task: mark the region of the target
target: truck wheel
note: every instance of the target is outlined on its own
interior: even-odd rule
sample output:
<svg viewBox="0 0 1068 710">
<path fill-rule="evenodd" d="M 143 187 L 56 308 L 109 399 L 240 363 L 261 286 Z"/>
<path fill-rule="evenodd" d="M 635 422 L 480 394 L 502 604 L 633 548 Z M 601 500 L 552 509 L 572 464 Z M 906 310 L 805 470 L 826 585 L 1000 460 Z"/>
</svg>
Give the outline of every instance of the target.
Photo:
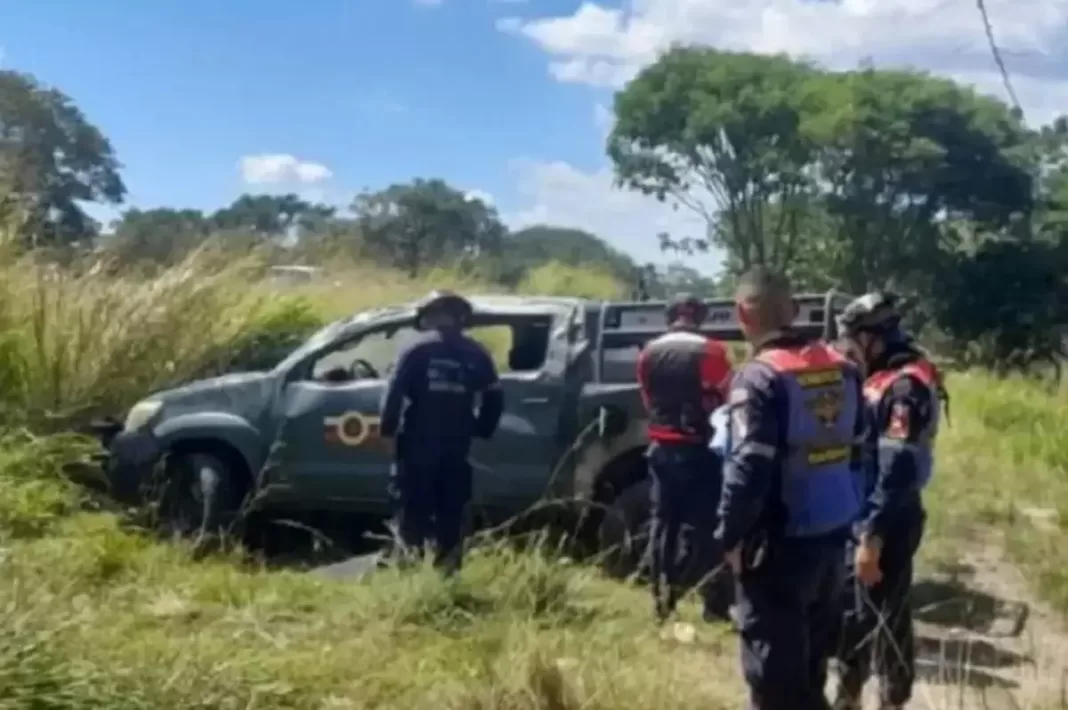
<svg viewBox="0 0 1068 710">
<path fill-rule="evenodd" d="M 168 459 L 161 494 L 159 498 L 158 520 L 162 532 L 172 537 L 195 540 L 199 543 L 222 536 L 226 531 L 240 503 L 234 474 L 223 460 L 213 454 L 194 452 L 173 454 Z"/>
<path fill-rule="evenodd" d="M 628 487 L 613 501 L 605 512 L 599 531 L 599 543 L 604 555 L 603 567 L 606 573 L 617 578 L 625 578 L 635 574 L 644 574 L 647 567 L 646 554 L 649 536 L 651 481 L 647 478 Z"/>
</svg>

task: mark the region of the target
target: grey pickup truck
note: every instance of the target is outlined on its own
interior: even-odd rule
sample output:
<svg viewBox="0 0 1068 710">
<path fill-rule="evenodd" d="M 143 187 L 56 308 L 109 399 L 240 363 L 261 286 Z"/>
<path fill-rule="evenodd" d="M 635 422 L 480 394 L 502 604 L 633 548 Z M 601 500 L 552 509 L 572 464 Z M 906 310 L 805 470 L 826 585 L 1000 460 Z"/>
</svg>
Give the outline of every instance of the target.
<svg viewBox="0 0 1068 710">
<path fill-rule="evenodd" d="M 104 436 L 106 472 L 113 496 L 132 503 L 144 496 L 146 483 L 162 470 L 167 486 L 160 508 L 161 518 L 192 535 L 223 524 L 252 499 L 257 509 L 279 512 L 322 511 L 384 517 L 389 511 L 390 450 L 378 433 L 378 406 L 399 350 L 414 337 L 415 303 L 365 311 L 322 327 L 270 370 L 230 374 L 155 393 L 131 407 L 122 426 Z M 511 517 L 548 501 L 586 511 L 584 529 L 598 545 L 616 545 L 642 529 L 648 518 L 648 483 L 645 463 L 646 415 L 636 384 L 636 360 L 642 345 L 665 331 L 663 301 L 599 302 L 573 298 L 474 296 L 472 335 L 486 343 L 499 361 L 507 406 L 495 438 L 475 443 L 471 456 L 475 472 L 475 508 L 490 515 Z M 834 315 L 846 298 L 832 293 L 799 296 L 796 329 L 825 337 L 834 335 Z M 741 340 L 731 300 L 710 300 L 703 333 L 726 341 Z"/>
</svg>

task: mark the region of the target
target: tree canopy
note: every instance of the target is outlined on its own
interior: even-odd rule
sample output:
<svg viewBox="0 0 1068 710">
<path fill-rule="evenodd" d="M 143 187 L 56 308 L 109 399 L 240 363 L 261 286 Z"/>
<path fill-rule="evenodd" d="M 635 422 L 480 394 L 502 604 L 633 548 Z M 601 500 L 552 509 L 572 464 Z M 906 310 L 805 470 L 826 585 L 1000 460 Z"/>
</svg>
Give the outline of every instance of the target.
<svg viewBox="0 0 1068 710">
<path fill-rule="evenodd" d="M 28 242 L 34 246 L 61 245 L 94 237 L 98 227 L 81 207 L 80 202 L 122 203 L 127 191 L 119 173 L 120 166 L 110 143 L 98 129 L 90 123 L 69 97 L 56 89 L 42 86 L 30 75 L 0 69 L 0 168 L 5 172 L 6 194 L 0 197 L 0 217 L 9 216 L 17 209 L 25 211 L 20 220 Z"/>
<path fill-rule="evenodd" d="M 1003 102 L 946 79 L 919 72 L 865 68 L 836 73 L 790 58 L 676 46 L 639 73 L 615 98 L 616 122 L 606 144 L 619 183 L 699 214 L 706 226 L 705 237 L 663 235 L 663 247 L 688 251 L 716 246 L 724 252 L 728 277 L 758 264 L 788 272 L 799 288 L 839 288 L 856 294 L 879 287 L 918 295 L 922 310 L 961 346 L 974 344 L 978 334 L 1001 333 L 994 358 L 1004 360 L 1009 349 L 1054 347 L 1037 333 L 1068 318 L 1063 305 L 1065 253 L 1068 247 L 1068 121 L 1062 118 L 1047 127 L 1031 128 Z M 1007 312 L 1021 309 L 1032 326 L 1009 332 Z"/>
</svg>

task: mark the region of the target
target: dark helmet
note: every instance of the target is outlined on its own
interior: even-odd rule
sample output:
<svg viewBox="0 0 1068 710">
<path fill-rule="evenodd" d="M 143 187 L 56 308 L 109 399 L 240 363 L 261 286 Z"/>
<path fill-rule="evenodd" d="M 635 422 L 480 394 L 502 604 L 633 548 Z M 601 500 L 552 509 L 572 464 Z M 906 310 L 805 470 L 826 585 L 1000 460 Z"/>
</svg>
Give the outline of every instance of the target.
<svg viewBox="0 0 1068 710">
<path fill-rule="evenodd" d="M 864 331 L 881 335 L 888 335 L 898 332 L 901 319 L 900 307 L 901 299 L 895 294 L 888 292 L 871 292 L 855 299 L 847 305 L 836 319 L 839 334 L 849 337 Z"/>
<path fill-rule="evenodd" d="M 428 313 L 442 311 L 447 312 L 455 318 L 459 327 L 464 328 L 468 326 L 473 316 L 473 307 L 470 301 L 450 290 L 435 290 L 426 296 L 420 303 L 416 310 L 416 325 L 418 329 L 423 329 L 423 320 Z"/>
<path fill-rule="evenodd" d="M 708 310 L 707 306 L 703 300 L 689 293 L 681 293 L 674 296 L 667 305 L 666 312 L 666 317 L 669 324 L 675 322 L 682 317 L 696 324 L 703 322 L 707 315 Z"/>
</svg>

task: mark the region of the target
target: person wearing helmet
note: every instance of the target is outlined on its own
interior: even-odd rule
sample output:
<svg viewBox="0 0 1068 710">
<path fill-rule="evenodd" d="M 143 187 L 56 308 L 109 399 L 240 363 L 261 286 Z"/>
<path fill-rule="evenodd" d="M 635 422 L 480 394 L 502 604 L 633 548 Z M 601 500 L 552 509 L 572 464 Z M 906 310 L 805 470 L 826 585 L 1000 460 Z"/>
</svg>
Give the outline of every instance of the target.
<svg viewBox="0 0 1068 710">
<path fill-rule="evenodd" d="M 752 349 L 752 358 L 738 368 L 728 396 L 729 422 L 717 535 L 737 581 L 736 621 L 741 647 L 741 665 L 749 690 L 749 706 L 755 710 L 826 710 L 825 691 L 828 666 L 838 640 L 848 538 L 861 506 L 858 485 L 866 427 L 861 374 L 855 365 L 823 341 L 810 339 L 791 329 L 798 310 L 785 277 L 760 267 L 741 277 L 735 297 L 737 319 Z"/>
<path fill-rule="evenodd" d="M 468 457 L 472 437 L 492 438 L 503 412 L 503 396 L 493 359 L 482 345 L 462 333 L 474 314 L 470 302 L 456 294 L 440 290 L 429 295 L 416 310 L 416 328 L 426 332 L 401 352 L 381 403 L 381 436 L 394 439 L 394 462 L 390 487 L 395 506 L 397 532 L 406 553 L 421 552 L 432 538 L 437 545 L 436 564 L 450 573 L 460 568 L 467 507 L 472 494 L 472 472 Z"/>
<path fill-rule="evenodd" d="M 720 557 L 713 534 L 715 529 L 714 513 L 720 486 L 720 463 L 709 450 L 711 412 L 722 403 L 732 369 L 724 345 L 701 334 L 698 330 L 708 311 L 702 299 L 682 293 L 670 302 L 666 311 L 668 332 L 646 344 L 638 357 L 637 374 L 641 394 L 649 415 L 647 460 L 652 480 L 650 550 L 654 613 L 661 624 L 675 611 L 684 578 L 699 581 L 706 619 L 727 618 L 729 579 L 716 569 Z M 681 543 L 686 559 L 679 561 Z"/>
<path fill-rule="evenodd" d="M 900 325 L 899 299 L 893 294 L 880 292 L 865 294 L 849 304 L 837 319 L 839 334 L 866 371 L 865 396 L 871 425 L 870 464 L 863 491 L 865 500 L 852 547 L 850 578 L 846 591 L 847 604 L 839 656 L 842 667 L 836 710 L 860 710 L 862 689 L 874 666 L 880 681 L 880 692 L 883 710 L 905 707 L 910 698 L 915 675 L 913 630 L 909 597 L 913 574 L 913 560 L 921 540 L 926 517 L 920 494 L 931 477 L 933 458 L 932 446 L 938 427 L 939 404 L 945 397 L 936 368 Z"/>
</svg>

